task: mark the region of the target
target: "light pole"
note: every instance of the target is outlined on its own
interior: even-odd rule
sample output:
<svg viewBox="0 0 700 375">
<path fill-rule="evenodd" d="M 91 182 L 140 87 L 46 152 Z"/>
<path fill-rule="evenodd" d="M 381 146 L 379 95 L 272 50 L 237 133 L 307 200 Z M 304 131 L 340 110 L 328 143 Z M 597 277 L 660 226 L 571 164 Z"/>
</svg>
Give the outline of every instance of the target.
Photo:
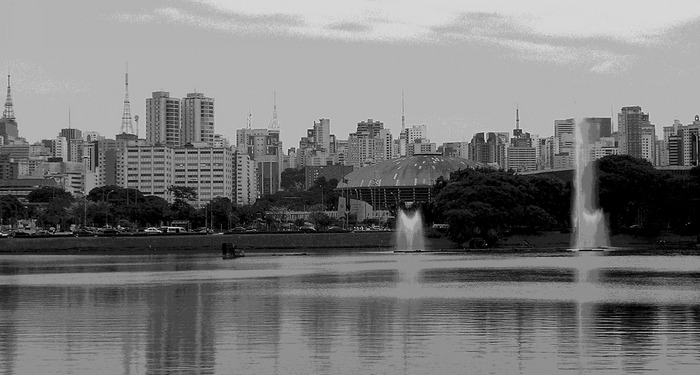
<svg viewBox="0 0 700 375">
<path fill-rule="evenodd" d="M 108 227 L 109 227 L 109 223 L 108 219 L 109 213 L 109 201 L 108 203 L 109 195 L 112 193 L 116 191 L 117 190 L 111 190 L 107 193 L 106 198 L 107 207 L 106 218 L 106 222 L 105 226 Z"/>
</svg>

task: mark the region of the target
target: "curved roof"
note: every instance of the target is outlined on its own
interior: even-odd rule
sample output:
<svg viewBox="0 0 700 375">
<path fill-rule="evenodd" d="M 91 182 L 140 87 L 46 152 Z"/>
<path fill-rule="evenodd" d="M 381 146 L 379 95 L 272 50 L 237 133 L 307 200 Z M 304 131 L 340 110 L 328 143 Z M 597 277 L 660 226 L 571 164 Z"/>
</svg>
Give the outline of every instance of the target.
<svg viewBox="0 0 700 375">
<path fill-rule="evenodd" d="M 440 175 L 449 178 L 449 173 L 461 169 L 479 167 L 480 163 L 461 158 L 446 157 L 439 155 L 415 155 L 386 161 L 370 166 L 358 169 L 350 173 L 337 185 L 337 189 L 350 188 L 385 187 L 399 187 L 432 186 Z"/>
</svg>

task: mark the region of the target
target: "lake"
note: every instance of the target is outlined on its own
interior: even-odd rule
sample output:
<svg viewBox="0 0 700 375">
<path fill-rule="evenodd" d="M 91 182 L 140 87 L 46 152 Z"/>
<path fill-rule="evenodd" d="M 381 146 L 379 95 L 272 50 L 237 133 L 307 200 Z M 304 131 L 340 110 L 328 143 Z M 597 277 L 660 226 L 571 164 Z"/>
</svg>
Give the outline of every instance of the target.
<svg viewBox="0 0 700 375">
<path fill-rule="evenodd" d="M 180 373 L 311 374 L 543 374 L 696 373 L 700 365 L 700 257 L 689 255 L 638 255 L 607 253 L 498 254 L 440 253 L 395 254 L 390 252 L 363 251 L 333 255 L 277 256 L 259 254 L 229 261 L 210 254 L 159 256 L 111 256 L 9 255 L 0 257 L 0 374 L 165 374 Z"/>
</svg>

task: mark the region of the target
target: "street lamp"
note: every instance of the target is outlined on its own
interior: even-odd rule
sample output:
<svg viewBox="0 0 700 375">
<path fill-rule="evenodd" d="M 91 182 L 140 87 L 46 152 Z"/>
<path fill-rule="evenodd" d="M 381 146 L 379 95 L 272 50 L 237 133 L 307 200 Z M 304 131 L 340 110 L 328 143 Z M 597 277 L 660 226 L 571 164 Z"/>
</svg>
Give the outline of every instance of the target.
<svg viewBox="0 0 700 375">
<path fill-rule="evenodd" d="M 109 227 L 108 214 L 109 216 L 109 201 L 108 203 L 109 195 L 112 193 L 116 191 L 117 190 L 110 190 L 106 195 L 107 206 L 106 221 L 106 227 Z M 102 201 L 105 202 L 105 200 Z"/>
</svg>

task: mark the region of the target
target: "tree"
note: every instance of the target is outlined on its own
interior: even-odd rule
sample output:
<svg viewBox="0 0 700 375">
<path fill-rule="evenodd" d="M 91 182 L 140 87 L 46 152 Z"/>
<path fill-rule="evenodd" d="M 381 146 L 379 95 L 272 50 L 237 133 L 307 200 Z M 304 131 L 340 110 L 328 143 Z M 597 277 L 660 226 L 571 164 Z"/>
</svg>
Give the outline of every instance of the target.
<svg viewBox="0 0 700 375">
<path fill-rule="evenodd" d="M 659 209 L 657 195 L 663 196 L 663 181 L 659 181 L 660 175 L 647 160 L 637 158 L 627 155 L 612 155 L 596 160 L 596 166 L 598 174 L 599 199 L 600 205 L 610 218 L 609 225 L 614 229 L 620 227 L 626 227 L 636 224 L 644 225 L 646 221 L 651 220 L 651 215 L 657 214 Z"/>
<path fill-rule="evenodd" d="M 304 190 L 305 186 L 305 181 L 306 177 L 304 168 L 299 169 L 291 168 L 286 168 L 281 174 L 281 180 L 280 184 L 281 188 L 287 191 L 297 191 Z"/>
<path fill-rule="evenodd" d="M 333 221 L 333 219 L 324 212 L 320 211 L 314 211 L 309 214 L 309 220 L 315 225 L 319 228 L 324 228 L 329 226 Z"/>
<path fill-rule="evenodd" d="M 209 214 L 209 218 L 211 221 L 209 224 L 211 228 L 222 228 L 230 229 L 232 220 L 232 215 L 233 211 L 232 206 L 232 201 L 226 197 L 215 197 L 207 204 L 206 210 Z"/>
<path fill-rule="evenodd" d="M 27 196 L 27 201 L 34 203 L 48 203 L 55 199 L 60 199 L 66 201 L 72 201 L 73 198 L 71 194 L 61 188 L 52 186 L 42 186 L 30 192 Z"/>
<path fill-rule="evenodd" d="M 197 193 L 194 187 L 187 186 L 171 185 L 167 190 L 173 196 L 175 200 L 193 201 L 197 199 Z"/>
<path fill-rule="evenodd" d="M 143 226 L 158 226 L 170 216 L 170 209 L 166 200 L 157 196 L 150 195 L 144 197 L 144 201 L 140 206 L 139 224 Z"/>
<path fill-rule="evenodd" d="M 19 200 L 13 196 L 9 195 L 2 195 L 0 198 L 0 223 L 3 225 L 9 225 L 26 216 L 27 212 L 25 208 Z"/>
<path fill-rule="evenodd" d="M 171 185 L 168 189 L 168 191 L 174 198 L 173 202 L 170 206 L 171 219 L 178 220 L 189 220 L 195 215 L 195 209 L 187 202 L 197 200 L 197 195 L 196 191 L 193 187 L 185 186 Z"/>
</svg>

